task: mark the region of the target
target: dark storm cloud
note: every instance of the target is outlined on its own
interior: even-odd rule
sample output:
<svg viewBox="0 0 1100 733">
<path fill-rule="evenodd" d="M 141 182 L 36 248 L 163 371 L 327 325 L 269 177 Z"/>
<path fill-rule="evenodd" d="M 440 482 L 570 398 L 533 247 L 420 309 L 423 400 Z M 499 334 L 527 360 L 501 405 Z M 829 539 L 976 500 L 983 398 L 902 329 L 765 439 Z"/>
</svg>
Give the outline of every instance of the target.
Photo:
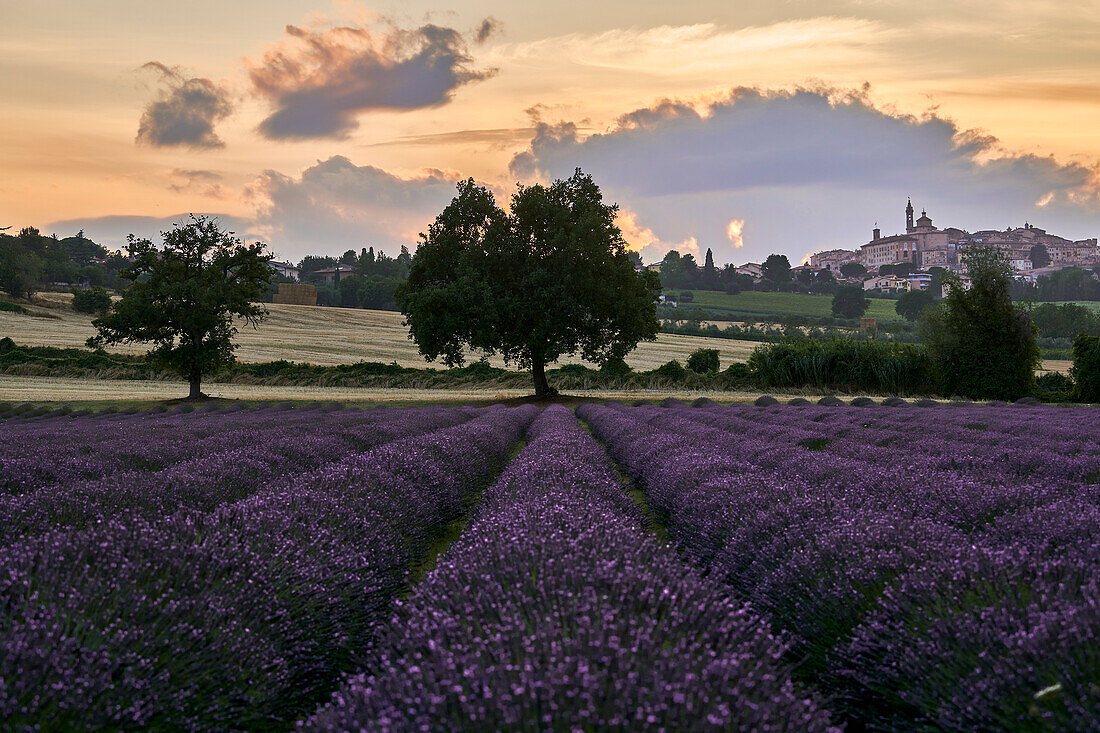
<svg viewBox="0 0 1100 733">
<path fill-rule="evenodd" d="M 483 20 L 474 35 L 474 39 L 477 44 L 483 44 L 493 35 L 499 32 L 501 24 L 496 18 L 490 16 Z"/>
<path fill-rule="evenodd" d="M 157 99 L 148 104 L 141 117 L 136 142 L 157 147 L 181 146 L 195 148 L 219 148 L 225 146 L 214 130 L 214 125 L 233 111 L 229 93 L 209 79 L 185 76 L 179 68 L 171 68 L 154 60 L 141 67 L 156 72 L 160 78 L 160 88 Z"/>
<path fill-rule="evenodd" d="M 609 131 L 583 138 L 573 124 L 540 124 L 528 150 L 512 159 L 511 170 L 517 177 L 563 177 L 579 165 L 664 242 L 696 237 L 701 247 L 713 246 L 717 255 L 745 260 L 777 251 L 800 257 L 810 250 L 863 245 L 875 220 L 890 234 L 897 230 L 906 195 L 919 209 L 926 206 L 938 225 L 975 229 L 1039 222 L 1052 232 L 1074 237 L 1095 236 L 1100 225 L 1096 169 L 1043 157 L 1005 153 L 994 138 L 958 129 L 952 121 L 933 115 L 917 117 L 878 110 L 868 100 L 866 90 L 851 92 L 823 89 L 782 92 L 736 89 L 723 101 L 700 107 L 670 100 L 623 116 Z M 744 249 L 735 253 L 725 237 L 730 220 L 745 219 Z"/>
<path fill-rule="evenodd" d="M 410 110 L 446 104 L 460 86 L 492 77 L 494 70 L 475 70 L 464 37 L 457 30 L 428 24 L 414 30 L 396 29 L 385 35 L 363 28 L 341 27 L 316 31 L 288 25 L 285 30 L 294 42 L 268 51 L 260 62 L 250 63 L 250 77 L 255 93 L 271 102 L 276 110 L 260 124 L 260 133 L 271 139 L 343 138 L 358 127 L 357 114 L 370 110 Z M 474 33 L 477 39 L 492 32 L 494 23 L 487 21 Z"/>
</svg>

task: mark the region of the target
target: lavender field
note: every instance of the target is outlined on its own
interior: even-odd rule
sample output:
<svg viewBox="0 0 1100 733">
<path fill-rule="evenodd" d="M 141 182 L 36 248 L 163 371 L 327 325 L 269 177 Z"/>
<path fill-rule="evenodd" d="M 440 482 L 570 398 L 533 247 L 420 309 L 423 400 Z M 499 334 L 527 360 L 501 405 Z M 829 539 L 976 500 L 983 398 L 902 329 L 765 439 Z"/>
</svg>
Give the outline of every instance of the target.
<svg viewBox="0 0 1100 733">
<path fill-rule="evenodd" d="M 0 419 L 0 729 L 315 730 L 1083 730 L 1100 728 L 1100 412 L 1090 408 L 962 406 L 639 406 L 587 403 L 578 407 L 340 409 L 335 405 L 72 416 L 31 410 Z"/>
</svg>

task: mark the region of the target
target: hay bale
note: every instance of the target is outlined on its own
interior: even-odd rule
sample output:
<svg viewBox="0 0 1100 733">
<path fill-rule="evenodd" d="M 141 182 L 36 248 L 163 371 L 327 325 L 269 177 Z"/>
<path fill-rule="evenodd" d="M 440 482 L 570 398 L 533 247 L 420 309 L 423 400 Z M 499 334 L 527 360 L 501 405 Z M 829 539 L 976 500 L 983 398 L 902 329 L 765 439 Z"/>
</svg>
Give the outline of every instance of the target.
<svg viewBox="0 0 1100 733">
<path fill-rule="evenodd" d="M 766 407 L 779 404 L 779 401 L 775 397 L 768 395 L 763 395 L 755 400 L 753 404 L 758 407 Z"/>
<path fill-rule="evenodd" d="M 293 283 L 279 283 L 278 291 L 273 295 L 273 303 L 280 304 L 316 306 L 317 302 L 317 296 L 316 289 L 313 284 Z"/>
</svg>

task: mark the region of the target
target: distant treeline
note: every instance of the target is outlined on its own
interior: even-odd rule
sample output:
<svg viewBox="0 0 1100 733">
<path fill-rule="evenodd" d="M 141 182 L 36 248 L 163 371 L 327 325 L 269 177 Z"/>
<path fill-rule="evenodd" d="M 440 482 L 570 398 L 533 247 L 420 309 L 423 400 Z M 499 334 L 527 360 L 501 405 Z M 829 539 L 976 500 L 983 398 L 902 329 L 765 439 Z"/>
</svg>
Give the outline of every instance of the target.
<svg viewBox="0 0 1100 733">
<path fill-rule="evenodd" d="M 767 325 L 731 325 L 721 328 L 714 324 L 703 325 L 696 321 L 662 321 L 661 332 L 671 334 L 770 343 L 779 343 L 793 337 L 818 341 L 842 338 L 854 341 L 872 341 L 911 344 L 920 343 L 920 338 L 913 324 L 898 324 L 887 322 L 888 327 L 872 331 L 858 331 L 854 324 L 840 328 L 829 326 L 804 326 L 797 324 Z M 1042 335 L 1046 332 L 1041 326 L 1038 341 L 1044 359 L 1069 359 L 1073 339 L 1077 334 L 1100 335 L 1100 316 L 1086 308 L 1070 304 L 1059 306 L 1052 304 L 1042 304 L 1049 312 L 1065 307 L 1077 309 L 1093 317 L 1080 322 L 1072 320 L 1050 331 L 1065 335 L 1050 336 Z"/>
<path fill-rule="evenodd" d="M 307 255 L 299 264 L 299 277 L 301 282 L 314 284 L 317 290 L 319 305 L 382 310 L 397 310 L 394 291 L 407 277 L 412 257 L 407 247 L 402 246 L 398 256 L 392 257 L 380 251 L 376 253 L 373 247 L 363 248 L 358 255 L 350 249 L 339 257 Z M 341 272 L 336 282 L 322 282 L 318 271 L 332 267 L 350 268 L 350 272 Z"/>
<path fill-rule="evenodd" d="M 76 285 L 118 289 L 122 283 L 118 272 L 128 264 L 128 259 L 118 252 L 111 252 L 85 237 L 82 230 L 73 236 L 60 239 L 55 236 L 44 236 L 34 227 L 26 227 L 16 235 L 0 234 L 0 288 L 15 298 L 26 298 L 41 290 L 57 285 L 67 286 Z"/>
</svg>

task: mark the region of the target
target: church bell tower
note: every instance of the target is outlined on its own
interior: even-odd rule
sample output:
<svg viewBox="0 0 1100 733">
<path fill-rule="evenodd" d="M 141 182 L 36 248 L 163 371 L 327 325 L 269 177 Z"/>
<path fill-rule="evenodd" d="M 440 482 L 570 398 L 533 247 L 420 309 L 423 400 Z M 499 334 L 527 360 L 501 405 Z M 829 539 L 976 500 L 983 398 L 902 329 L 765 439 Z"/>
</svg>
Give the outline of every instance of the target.
<svg viewBox="0 0 1100 733">
<path fill-rule="evenodd" d="M 906 211 L 906 232 L 912 232 L 914 228 L 914 209 L 909 198 L 905 211 Z"/>
</svg>

